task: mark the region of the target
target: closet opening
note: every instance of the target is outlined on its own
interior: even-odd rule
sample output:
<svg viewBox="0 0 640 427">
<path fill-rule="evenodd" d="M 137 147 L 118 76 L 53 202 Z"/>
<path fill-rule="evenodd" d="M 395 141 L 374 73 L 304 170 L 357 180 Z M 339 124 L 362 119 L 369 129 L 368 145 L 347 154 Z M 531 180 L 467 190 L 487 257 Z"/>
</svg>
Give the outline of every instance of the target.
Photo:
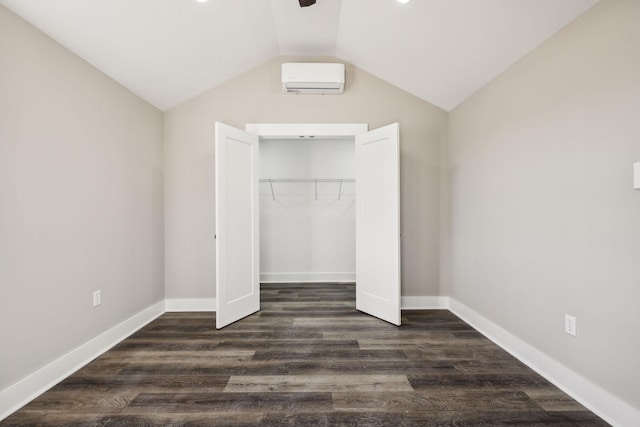
<svg viewBox="0 0 640 427">
<path fill-rule="evenodd" d="M 259 139 L 260 149 L 259 173 L 260 276 L 260 283 L 296 283 L 319 286 L 324 283 L 354 283 L 356 279 L 355 164 L 355 137 L 304 136 L 300 137 L 263 137 Z"/>
<path fill-rule="evenodd" d="M 216 302 L 216 327 L 221 328 L 260 310 L 260 283 L 287 282 L 355 282 L 356 309 L 395 325 L 401 325 L 400 296 L 400 236 L 399 125 L 395 123 L 370 131 L 367 124 L 247 124 L 244 131 L 221 123 L 215 123 Z"/>
</svg>

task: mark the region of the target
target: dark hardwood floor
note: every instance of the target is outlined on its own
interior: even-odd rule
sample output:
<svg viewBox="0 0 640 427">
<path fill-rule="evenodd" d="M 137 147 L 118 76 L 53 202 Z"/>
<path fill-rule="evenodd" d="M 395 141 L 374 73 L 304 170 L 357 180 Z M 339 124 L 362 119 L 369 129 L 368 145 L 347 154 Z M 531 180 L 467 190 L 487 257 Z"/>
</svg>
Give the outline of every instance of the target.
<svg viewBox="0 0 640 427">
<path fill-rule="evenodd" d="M 353 285 L 262 285 L 262 311 L 217 332 L 213 313 L 166 313 L 0 423 L 4 426 L 38 425 L 89 426 L 212 426 L 271 425 L 322 426 L 487 426 L 510 425 L 543 426 L 602 426 L 607 424 L 446 310 L 403 311 L 403 326 L 397 327 L 355 311 L 355 290 Z"/>
</svg>

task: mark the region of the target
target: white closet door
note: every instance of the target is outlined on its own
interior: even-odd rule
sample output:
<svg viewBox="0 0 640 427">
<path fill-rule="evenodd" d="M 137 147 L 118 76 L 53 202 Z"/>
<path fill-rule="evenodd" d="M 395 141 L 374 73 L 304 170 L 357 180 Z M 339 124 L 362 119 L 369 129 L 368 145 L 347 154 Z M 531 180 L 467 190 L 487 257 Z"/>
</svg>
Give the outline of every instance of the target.
<svg viewBox="0 0 640 427">
<path fill-rule="evenodd" d="M 221 123 L 215 123 L 215 164 L 216 238 L 216 327 L 219 329 L 259 310 L 260 306 L 259 263 L 259 186 L 258 165 L 259 145 L 257 136 Z"/>
<path fill-rule="evenodd" d="M 399 124 L 396 123 L 356 136 L 356 309 L 396 325 L 401 325 L 400 288 L 400 240 L 399 139 Z"/>
</svg>

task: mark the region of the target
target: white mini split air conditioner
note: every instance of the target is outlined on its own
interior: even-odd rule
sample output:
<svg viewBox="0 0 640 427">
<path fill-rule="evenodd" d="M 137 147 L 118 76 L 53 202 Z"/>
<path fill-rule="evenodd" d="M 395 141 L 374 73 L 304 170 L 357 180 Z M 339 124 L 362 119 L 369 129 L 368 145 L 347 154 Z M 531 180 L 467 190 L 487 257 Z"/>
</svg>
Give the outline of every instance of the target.
<svg viewBox="0 0 640 427">
<path fill-rule="evenodd" d="M 342 94 L 344 91 L 345 75 L 345 68 L 344 64 L 336 63 L 282 63 L 282 88 L 285 93 L 318 94 Z"/>
</svg>

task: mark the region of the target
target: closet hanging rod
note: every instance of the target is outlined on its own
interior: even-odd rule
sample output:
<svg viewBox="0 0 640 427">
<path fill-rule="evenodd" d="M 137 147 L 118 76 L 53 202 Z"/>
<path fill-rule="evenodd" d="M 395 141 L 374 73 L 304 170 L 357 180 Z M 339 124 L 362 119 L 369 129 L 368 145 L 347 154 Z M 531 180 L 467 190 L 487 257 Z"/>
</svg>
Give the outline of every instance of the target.
<svg viewBox="0 0 640 427">
<path fill-rule="evenodd" d="M 334 178 L 328 179 L 320 178 L 316 179 L 310 178 L 309 179 L 305 178 L 301 178 L 299 179 L 260 179 L 259 182 L 355 182 L 355 179 L 351 178 Z"/>
<path fill-rule="evenodd" d="M 351 178 L 332 178 L 328 179 L 322 178 L 312 179 L 308 178 L 292 179 L 271 179 L 266 178 L 264 179 L 259 179 L 259 182 L 264 182 L 269 183 L 272 196 L 272 200 L 276 201 L 273 185 L 274 182 L 287 182 L 291 183 L 296 182 L 310 182 L 315 184 L 315 199 L 318 200 L 318 182 L 336 182 L 340 184 L 338 195 L 338 200 L 341 200 L 342 190 L 342 186 L 343 182 L 355 182 L 355 179 Z"/>
</svg>

